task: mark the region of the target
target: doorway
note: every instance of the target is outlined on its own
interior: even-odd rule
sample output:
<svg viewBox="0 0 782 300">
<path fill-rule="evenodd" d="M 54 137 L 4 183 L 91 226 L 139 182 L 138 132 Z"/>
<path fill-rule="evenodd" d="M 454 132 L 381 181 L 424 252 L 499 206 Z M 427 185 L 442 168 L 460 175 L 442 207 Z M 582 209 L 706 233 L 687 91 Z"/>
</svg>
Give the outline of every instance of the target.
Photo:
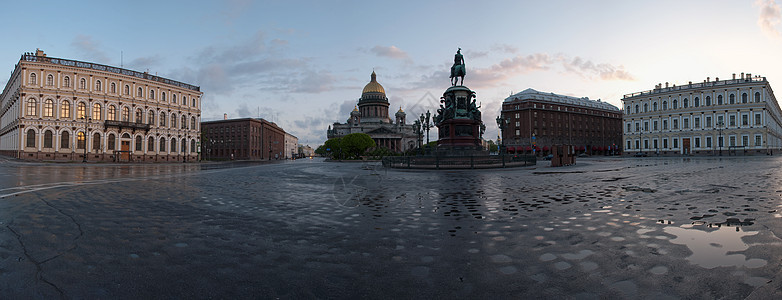
<svg viewBox="0 0 782 300">
<path fill-rule="evenodd" d="M 122 141 L 121 142 L 121 155 L 120 159 L 123 161 L 129 161 L 130 159 L 130 141 L 126 141 L 124 140 Z"/>
<path fill-rule="evenodd" d="M 683 150 L 682 148 L 682 154 L 686 155 L 690 155 L 691 154 L 690 145 L 690 138 L 683 138 L 682 141 Z"/>
</svg>

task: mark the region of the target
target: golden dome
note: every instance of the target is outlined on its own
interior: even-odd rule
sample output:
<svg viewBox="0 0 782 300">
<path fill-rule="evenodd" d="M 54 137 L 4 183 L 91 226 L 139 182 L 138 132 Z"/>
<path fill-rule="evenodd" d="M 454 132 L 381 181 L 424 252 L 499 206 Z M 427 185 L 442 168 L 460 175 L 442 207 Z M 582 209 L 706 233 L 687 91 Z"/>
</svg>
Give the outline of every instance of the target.
<svg viewBox="0 0 782 300">
<path fill-rule="evenodd" d="M 353 112 L 358 112 L 359 110 L 358 111 L 357 106 L 354 106 L 354 108 Z"/>
<path fill-rule="evenodd" d="M 402 112 L 403 113 L 404 112 L 401 107 L 401 105 L 398 111 L 398 112 Z"/>
<path fill-rule="evenodd" d="M 376 79 L 376 75 L 374 71 L 373 71 L 371 75 L 371 80 L 364 88 L 362 92 L 362 94 L 373 92 L 385 94 L 385 91 L 382 85 L 379 84 Z"/>
</svg>

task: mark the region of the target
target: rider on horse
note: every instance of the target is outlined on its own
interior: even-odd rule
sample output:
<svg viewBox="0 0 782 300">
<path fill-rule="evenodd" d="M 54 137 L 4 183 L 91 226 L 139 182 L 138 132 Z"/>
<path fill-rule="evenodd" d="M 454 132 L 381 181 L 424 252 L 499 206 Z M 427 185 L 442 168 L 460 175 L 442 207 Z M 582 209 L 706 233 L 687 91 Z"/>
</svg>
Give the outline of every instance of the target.
<svg viewBox="0 0 782 300">
<path fill-rule="evenodd" d="M 463 57 L 460 52 L 461 48 L 458 48 L 457 52 L 454 58 L 454 64 L 451 69 L 451 74 L 450 78 L 452 79 L 452 85 L 456 85 L 458 81 L 458 77 L 462 77 L 462 83 L 463 85 L 463 80 L 466 73 L 466 70 Z"/>
</svg>

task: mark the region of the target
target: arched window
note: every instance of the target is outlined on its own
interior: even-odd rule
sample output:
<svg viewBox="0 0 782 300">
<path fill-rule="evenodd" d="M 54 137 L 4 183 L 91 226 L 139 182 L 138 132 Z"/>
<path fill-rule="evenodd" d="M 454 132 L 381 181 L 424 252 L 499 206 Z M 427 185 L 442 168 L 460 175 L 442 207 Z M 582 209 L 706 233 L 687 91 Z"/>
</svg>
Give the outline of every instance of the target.
<svg viewBox="0 0 782 300">
<path fill-rule="evenodd" d="M 192 106 L 195 107 L 197 106 L 196 99 L 197 98 L 192 98 Z"/>
<path fill-rule="evenodd" d="M 126 95 L 130 95 L 130 89 L 129 85 L 125 85 L 124 88 L 124 94 Z"/>
<path fill-rule="evenodd" d="M 149 94 L 149 98 L 151 99 L 155 99 L 155 93 L 154 89 L 150 89 Z"/>
<path fill-rule="evenodd" d="M 113 81 L 110 85 L 110 92 L 114 94 L 116 93 L 116 85 Z"/>
<path fill-rule="evenodd" d="M 166 126 L 166 122 L 167 118 L 166 119 L 166 114 L 165 112 L 161 112 L 160 115 L 160 126 Z"/>
<path fill-rule="evenodd" d="M 166 101 L 166 94 L 165 92 L 161 92 L 161 101 Z"/>
<path fill-rule="evenodd" d="M 61 105 L 61 111 L 60 118 L 66 119 L 71 117 L 70 109 L 70 105 L 69 101 L 65 100 L 64 100 Z"/>
<path fill-rule="evenodd" d="M 639 113 L 639 105 L 635 105 L 635 113 Z"/>
<path fill-rule="evenodd" d="M 198 129 L 196 127 L 196 119 L 193 115 L 191 118 L 191 127 L 190 129 L 194 130 Z"/>
<path fill-rule="evenodd" d="M 86 89 L 86 80 L 85 78 L 81 78 L 80 81 L 80 89 Z"/>
<path fill-rule="evenodd" d="M 673 107 L 671 108 L 675 109 L 678 109 L 678 102 L 675 98 L 673 101 L 673 105 L 672 103 Z"/>
<path fill-rule="evenodd" d="M 667 101 L 663 101 L 662 104 L 662 108 L 663 110 L 667 110 L 668 109 L 668 105 Z"/>
<path fill-rule="evenodd" d="M 139 87 L 137 93 L 137 97 L 143 97 L 143 91 L 142 87 Z"/>
<path fill-rule="evenodd" d="M 143 124 L 143 113 L 141 109 L 140 108 L 135 111 L 135 122 L 141 124 Z"/>
<path fill-rule="evenodd" d="M 694 105 L 695 107 L 699 107 L 700 105 L 700 101 L 699 97 L 695 97 L 694 100 Z"/>
<path fill-rule="evenodd" d="M 44 132 L 44 140 L 43 147 L 46 148 L 53 148 L 53 135 L 52 131 L 48 130 Z"/>
<path fill-rule="evenodd" d="M 718 105 L 722 105 L 723 103 L 723 97 L 722 95 L 718 95 L 717 98 L 717 103 Z"/>
<path fill-rule="evenodd" d="M 190 151 L 191 153 L 196 152 L 196 142 L 193 138 L 193 140 L 191 140 L 190 145 Z"/>
<path fill-rule="evenodd" d="M 159 151 L 162 152 L 166 152 L 166 141 L 164 137 L 162 137 L 160 138 Z"/>
<path fill-rule="evenodd" d="M 177 120 L 176 115 L 172 113 L 171 116 L 171 125 L 170 123 L 171 128 L 176 128 L 177 126 Z M 172 149 L 173 152 L 176 149 Z"/>
<path fill-rule="evenodd" d="M 729 97 L 729 104 L 735 104 L 735 96 L 734 94 L 730 94 Z"/>
<path fill-rule="evenodd" d="M 148 113 L 148 124 L 150 125 L 154 125 L 155 123 L 155 114 L 154 110 L 150 110 Z"/>
<path fill-rule="evenodd" d="M 742 103 L 748 103 L 748 97 L 747 93 L 742 93 Z"/>
<path fill-rule="evenodd" d="M 86 145 L 86 137 L 84 133 L 84 132 L 78 132 L 77 135 L 77 149 L 85 149 Z"/>
<path fill-rule="evenodd" d="M 97 121 L 102 119 L 102 108 L 101 104 L 97 103 L 93 103 L 92 119 Z"/>
<path fill-rule="evenodd" d="M 46 117 L 54 117 L 54 101 L 51 99 L 46 99 L 44 103 L 44 107 L 43 116 Z"/>
<path fill-rule="evenodd" d="M 35 73 L 31 73 L 29 77 L 29 85 L 33 85 L 37 84 L 37 75 Z"/>
<path fill-rule="evenodd" d="M 77 119 L 82 119 L 86 118 L 86 104 L 83 102 L 79 102 L 77 105 Z"/>
<path fill-rule="evenodd" d="M 177 146 L 176 148 L 177 142 L 178 141 L 174 138 L 172 138 L 171 141 L 171 148 L 170 148 L 172 153 L 176 153 L 177 151 Z"/>
<path fill-rule="evenodd" d="M 33 98 L 29 98 L 31 99 L 28 99 L 26 109 L 26 116 L 37 116 L 37 100 Z"/>
<path fill-rule="evenodd" d="M 116 108 L 114 105 L 110 105 L 108 109 L 107 120 L 117 121 L 117 113 Z"/>
<path fill-rule="evenodd" d="M 754 99 L 756 103 L 761 102 L 760 92 L 759 94 L 759 92 L 755 92 L 754 97 Z"/>
<path fill-rule="evenodd" d="M 174 103 L 177 103 L 177 96 L 176 94 L 172 94 L 172 101 L 170 102 Z"/>
<path fill-rule="evenodd" d="M 61 133 L 61 141 L 60 143 L 61 149 L 68 149 L 69 147 L 70 138 L 69 136 L 69 132 L 65 131 Z"/>
<path fill-rule="evenodd" d="M 100 150 L 101 141 L 101 137 L 99 133 L 95 132 L 97 133 L 94 133 L 92 143 L 93 141 L 92 148 L 94 150 Z"/>
<path fill-rule="evenodd" d="M 658 107 L 658 106 L 657 102 L 653 102 L 652 108 L 653 106 L 653 111 L 657 111 Z"/>
<path fill-rule="evenodd" d="M 35 130 L 31 129 L 30 128 L 27 132 L 26 141 L 26 147 L 36 147 L 36 143 L 35 138 L 36 140 L 36 135 Z"/>
<path fill-rule="evenodd" d="M 183 138 L 180 144 L 181 146 L 181 151 L 184 155 L 185 154 L 187 153 L 186 149 L 187 143 L 185 138 Z"/>
<path fill-rule="evenodd" d="M 689 107 L 689 103 L 688 98 L 684 98 L 683 101 L 683 108 L 687 108 Z"/>
<path fill-rule="evenodd" d="M 116 150 L 116 138 L 114 134 L 112 133 L 113 134 L 109 134 L 107 140 L 107 144 L 108 150 Z"/>
<path fill-rule="evenodd" d="M 71 81 L 69 76 L 65 76 L 63 80 L 63 83 L 64 87 L 69 88 L 71 87 Z"/>
<path fill-rule="evenodd" d="M 187 98 L 188 97 L 184 96 L 182 98 L 182 105 L 187 105 Z"/>
<path fill-rule="evenodd" d="M 48 76 L 47 74 L 47 78 L 46 85 L 49 86 L 53 86 L 54 84 L 54 79 L 53 75 L 49 74 Z"/>
<path fill-rule="evenodd" d="M 96 80 L 95 89 L 97 91 L 102 91 L 102 82 L 100 80 Z"/>
<path fill-rule="evenodd" d="M 154 152 L 154 138 L 149 136 L 147 146 L 148 146 L 147 151 L 150 152 Z"/>
<path fill-rule="evenodd" d="M 710 106 L 712 105 L 711 101 L 711 97 L 710 96 L 706 96 L 705 100 L 705 104 L 706 106 Z"/>
<path fill-rule="evenodd" d="M 644 106 L 644 112 L 648 112 L 648 103 L 645 103 Z"/>
<path fill-rule="evenodd" d="M 135 143 L 135 150 L 138 151 L 142 151 L 143 147 L 142 141 L 142 137 L 140 136 L 136 136 Z"/>
<path fill-rule="evenodd" d="M 129 109 L 127 106 L 122 108 L 122 121 L 125 122 L 129 122 L 130 118 L 130 114 Z"/>
<path fill-rule="evenodd" d="M 182 115 L 181 118 L 181 125 L 182 129 L 187 129 L 187 119 L 185 115 Z"/>
</svg>

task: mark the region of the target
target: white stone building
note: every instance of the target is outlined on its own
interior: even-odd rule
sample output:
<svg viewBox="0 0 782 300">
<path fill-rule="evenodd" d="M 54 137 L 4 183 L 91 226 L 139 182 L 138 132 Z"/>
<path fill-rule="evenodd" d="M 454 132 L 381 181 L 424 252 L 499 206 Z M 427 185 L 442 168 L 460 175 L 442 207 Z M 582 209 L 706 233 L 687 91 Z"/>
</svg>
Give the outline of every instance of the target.
<svg viewBox="0 0 782 300">
<path fill-rule="evenodd" d="M 25 160 L 108 161 L 195 161 L 197 157 L 197 145 L 200 140 L 200 107 L 202 94 L 199 87 L 148 74 L 115 67 L 86 62 L 48 57 L 42 50 L 23 54 L 0 96 L 0 153 Z"/>
<path fill-rule="evenodd" d="M 284 136 L 284 158 L 287 159 L 291 159 L 296 158 L 296 157 L 298 153 L 298 138 L 286 132 Z"/>
<path fill-rule="evenodd" d="M 624 95 L 622 100 L 624 108 L 623 127 L 624 153 L 629 154 L 644 153 L 648 155 L 727 155 L 770 154 L 781 147 L 780 138 L 782 131 L 782 116 L 778 103 L 766 78 L 743 73 L 737 78 L 734 73 L 732 79 L 724 80 L 717 78 L 713 81 L 708 78 L 701 83 L 692 83 L 676 86 L 658 84 L 653 90 Z"/>
</svg>

